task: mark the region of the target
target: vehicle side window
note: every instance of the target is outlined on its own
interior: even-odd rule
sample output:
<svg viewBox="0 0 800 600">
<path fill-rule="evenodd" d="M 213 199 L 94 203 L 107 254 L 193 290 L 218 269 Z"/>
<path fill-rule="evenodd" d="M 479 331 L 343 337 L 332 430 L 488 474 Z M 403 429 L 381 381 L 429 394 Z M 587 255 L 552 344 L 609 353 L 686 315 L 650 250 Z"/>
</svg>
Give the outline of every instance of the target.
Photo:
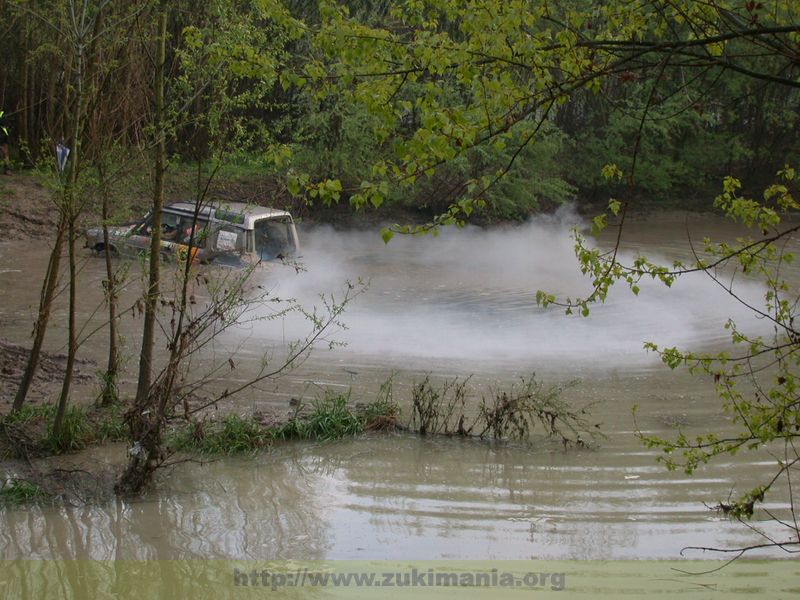
<svg viewBox="0 0 800 600">
<path fill-rule="evenodd" d="M 177 215 L 169 213 L 162 213 L 161 224 L 161 239 L 164 241 L 174 241 L 178 234 L 178 222 L 179 218 Z M 142 223 L 135 227 L 133 231 L 134 235 L 145 236 L 150 237 L 152 232 L 152 223 L 153 219 L 151 214 Z"/>
<path fill-rule="evenodd" d="M 176 214 L 166 213 L 162 213 L 162 217 L 161 232 L 162 232 L 161 239 L 165 241 L 176 241 L 178 234 L 178 222 L 179 218 Z"/>
<path fill-rule="evenodd" d="M 134 228 L 132 232 L 134 235 L 145 236 L 150 236 L 152 221 L 152 215 L 149 215 L 138 225 Z"/>
<path fill-rule="evenodd" d="M 178 223 L 178 242 L 182 244 L 189 244 L 191 240 L 192 246 L 199 247 L 205 246 L 209 232 L 208 221 L 198 219 L 194 225 L 191 217 L 181 217 Z"/>
<path fill-rule="evenodd" d="M 242 229 L 223 224 L 215 233 L 213 245 L 213 249 L 219 252 L 227 252 L 242 253 L 245 251 L 246 237 L 246 232 Z"/>
</svg>

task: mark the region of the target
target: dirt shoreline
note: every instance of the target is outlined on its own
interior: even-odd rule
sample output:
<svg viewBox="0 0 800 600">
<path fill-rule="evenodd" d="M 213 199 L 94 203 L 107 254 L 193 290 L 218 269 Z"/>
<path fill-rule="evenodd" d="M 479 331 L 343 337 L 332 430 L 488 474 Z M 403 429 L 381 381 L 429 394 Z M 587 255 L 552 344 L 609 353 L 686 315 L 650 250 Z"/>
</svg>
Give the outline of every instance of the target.
<svg viewBox="0 0 800 600">
<path fill-rule="evenodd" d="M 21 345 L 0 338 L 0 403 L 0 415 L 5 414 L 10 408 L 20 382 L 29 354 L 29 349 Z M 26 402 L 35 405 L 57 397 L 63 378 L 67 358 L 66 354 L 57 354 L 43 351 L 39 361 L 38 367 Z M 74 382 L 79 385 L 97 383 L 97 378 L 96 374 L 97 364 L 90 360 L 77 358 L 74 375 Z"/>
<path fill-rule="evenodd" d="M 346 202 L 329 206 L 300 206 L 299 201 L 284 197 L 286 193 L 278 193 L 269 185 L 260 181 L 222 181 L 212 189 L 213 196 L 232 201 L 251 201 L 269 204 L 268 199 L 273 198 L 272 205 L 288 209 L 303 226 L 329 225 L 337 229 L 376 229 L 393 223 L 408 224 L 422 224 L 430 221 L 435 214 L 400 206 L 385 206 L 378 209 L 371 208 L 355 211 Z M 33 174 L 20 172 L 0 176 L 0 228 L 6 241 L 38 239 L 48 239 L 54 231 L 57 223 L 57 214 L 52 191 L 38 182 Z M 697 215 L 710 214 L 697 209 L 696 201 L 683 208 L 663 207 L 636 202 L 636 210 L 630 210 L 626 218 L 633 221 L 647 220 L 655 218 L 670 220 L 681 219 L 690 214 Z M 134 218 L 145 212 L 150 204 L 150 198 L 142 190 L 132 192 L 130 199 Z M 605 206 L 596 202 L 577 199 L 575 204 L 578 214 L 590 217 L 605 211 Z M 84 227 L 95 226 L 100 220 L 98 210 L 88 206 L 79 224 Z M 192 195 L 179 185 L 167 191 L 168 201 L 182 200 Z M 515 222 L 491 222 L 493 226 L 511 225 Z M 479 218 L 473 223 L 480 226 L 491 224 Z"/>
</svg>

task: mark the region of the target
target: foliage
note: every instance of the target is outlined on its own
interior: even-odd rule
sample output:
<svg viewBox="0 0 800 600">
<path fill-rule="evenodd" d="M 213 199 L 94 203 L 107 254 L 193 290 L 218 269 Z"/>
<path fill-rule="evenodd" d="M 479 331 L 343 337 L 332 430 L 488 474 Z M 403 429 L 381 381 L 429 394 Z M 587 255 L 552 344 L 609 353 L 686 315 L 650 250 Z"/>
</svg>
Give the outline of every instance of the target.
<svg viewBox="0 0 800 600">
<path fill-rule="evenodd" d="M 294 185 L 293 174 L 308 173 L 319 179 L 338 179 L 344 187 L 351 188 L 359 184 L 374 159 L 386 151 L 372 133 L 375 119 L 363 108 L 339 98 L 331 97 L 322 101 L 305 94 L 299 96 L 306 102 L 294 108 L 299 113 L 296 118 L 288 119 L 287 127 L 292 127 L 291 137 L 292 151 L 288 179 L 294 191 L 299 191 Z M 313 204 L 315 198 L 309 198 L 308 203 Z"/>
<path fill-rule="evenodd" d="M 671 286 L 687 273 L 702 272 L 760 319 L 773 325 L 769 336 L 748 334 L 731 319 L 726 324 L 733 350 L 705 353 L 660 346 L 654 342 L 645 343 L 646 350 L 658 353 L 665 365 L 672 369 L 687 367 L 694 374 L 712 377 L 723 409 L 733 426 L 731 431 L 711 431 L 691 437 L 681 432 L 673 440 L 641 432 L 639 436 L 648 447 L 662 450 L 660 460 L 670 469 L 680 468 L 690 474 L 708 461 L 746 451 L 768 452 L 775 462 L 773 468 L 765 472 L 762 478 L 732 500 L 718 501 L 717 508 L 734 519 L 750 519 L 759 508 L 771 519 L 785 528 L 785 537 L 777 539 L 751 525 L 752 529 L 762 533 L 766 543 L 790 552 L 800 544 L 800 528 L 793 518 L 786 519 L 767 507 L 772 498 L 788 498 L 790 511 L 794 510 L 793 482 L 800 470 L 800 455 L 797 444 L 800 434 L 800 335 L 796 328 L 800 295 L 791 267 L 797 250 L 792 238 L 800 227 L 792 220 L 800 205 L 795 198 L 797 177 L 794 168 L 786 167 L 778 174 L 779 180 L 765 189 L 760 200 L 741 194 L 742 183 L 733 177 L 725 178 L 722 192 L 713 203 L 727 218 L 746 227 L 751 235 L 737 238 L 734 242 L 705 239 L 701 248 L 696 248 L 694 263 L 675 261 L 670 265 L 657 264 L 644 256 L 637 256 L 632 264 L 622 264 L 615 253 L 603 252 L 588 246 L 584 238 L 577 237 L 576 251 L 582 270 L 593 278 L 594 288 L 585 298 L 556 302 L 570 310 L 578 307 L 586 315 L 592 302 L 604 301 L 613 285 L 622 280 L 636 294 L 641 278 L 651 278 Z M 764 288 L 763 305 L 750 305 L 739 294 L 739 283 L 756 279 Z M 538 299 L 545 305 L 555 298 L 541 291 Z"/>
<path fill-rule="evenodd" d="M 435 387 L 428 376 L 422 381 L 415 384 L 412 389 L 412 415 L 410 427 L 422 435 L 435 434 L 453 435 L 452 434 L 466 435 L 470 432 L 465 428 L 465 418 L 468 378 L 463 380 L 454 379 L 444 381 L 440 387 Z"/>
<path fill-rule="evenodd" d="M 588 406 L 576 410 L 561 396 L 572 384 L 552 386 L 548 388 L 531 377 L 520 381 L 519 385 L 513 386 L 507 391 L 499 391 L 494 393 L 487 402 L 486 398 L 482 398 L 479 410 L 479 421 L 483 428 L 478 437 L 490 436 L 495 439 L 527 440 L 533 434 L 538 425 L 547 437 L 560 440 L 565 448 L 569 446 L 584 447 L 592 440 L 601 435 L 599 431 L 600 425 L 589 423 Z M 585 440 L 581 434 L 590 438 Z"/>
<path fill-rule="evenodd" d="M 560 441 L 564 446 L 583 447 L 602 435 L 597 424 L 590 423 L 588 408 L 575 409 L 561 396 L 567 386 L 546 387 L 532 377 L 522 380 L 520 385 L 482 397 L 476 411 L 469 411 L 468 398 L 469 378 L 447 380 L 437 387 L 427 378 L 413 386 L 411 394 L 412 414 L 409 430 L 420 435 L 455 435 L 508 440 L 530 440 L 539 427 L 544 437 Z M 399 424 L 400 409 L 393 397 L 393 384 L 390 378 L 382 386 L 374 402 L 351 406 L 349 394 L 327 394 L 313 401 L 309 411 L 300 401 L 288 421 L 279 425 L 265 425 L 254 418 L 229 415 L 219 422 L 197 422 L 175 431 L 170 437 L 169 444 L 173 450 L 198 452 L 206 455 L 250 453 L 267 448 L 275 440 L 307 440 L 328 441 L 359 435 L 365 432 L 404 429 Z"/>
<path fill-rule="evenodd" d="M 48 495 L 42 488 L 35 484 L 23 479 L 6 479 L 0 487 L 0 505 L 13 505 L 26 504 L 47 499 Z"/>
<path fill-rule="evenodd" d="M 800 436 L 800 364 L 798 340 L 795 323 L 800 292 L 787 271 L 795 256 L 794 246 L 786 241 L 798 225 L 785 222 L 786 216 L 800 208 L 790 188 L 796 182 L 795 170 L 788 168 L 781 172 L 782 180 L 766 190 L 761 201 L 738 195 L 742 184 L 734 179 L 726 180 L 724 190 L 715 203 L 727 217 L 747 226 L 756 235 L 731 243 L 706 241 L 703 248 L 707 258 L 698 259 L 697 265 L 678 265 L 678 275 L 699 268 L 735 296 L 738 272 L 762 281 L 765 287 L 763 307 L 752 306 L 753 312 L 774 325 L 772 336 L 752 336 L 743 331 L 730 319 L 726 325 L 736 352 L 700 353 L 662 347 L 649 341 L 645 348 L 659 354 L 663 362 L 673 370 L 685 365 L 694 373 L 712 376 L 724 409 L 736 430 L 723 434 L 711 432 L 691 438 L 681 433 L 671 440 L 640 434 L 646 445 L 663 450 L 662 461 L 671 469 L 682 468 L 689 474 L 715 457 L 735 454 L 739 451 L 769 449 L 775 458 L 775 467 L 762 481 L 730 503 L 718 504 L 726 513 L 736 518 L 751 518 L 758 505 L 764 505 L 768 498 L 792 487 L 792 472 L 797 473 L 800 460 L 796 443 Z M 800 530 L 795 523 L 785 523 L 798 545 Z"/>
<path fill-rule="evenodd" d="M 222 149 L 261 151 L 264 143 L 270 141 L 270 131 L 263 118 L 265 112 L 274 109 L 277 100 L 273 95 L 282 66 L 291 58 L 286 47 L 301 35 L 304 29 L 303 24 L 292 17 L 282 2 L 214 0 L 203 5 L 189 16 L 172 12 L 173 17 L 182 20 L 180 44 L 175 47 L 175 63 L 180 75 L 170 80 L 171 98 L 168 120 L 179 145 L 179 155 L 197 161 L 213 156 Z"/>
<path fill-rule="evenodd" d="M 97 373 L 101 383 L 101 389 L 99 399 L 99 403 L 102 405 L 116 405 L 119 401 L 119 394 L 116 375 L 108 372 L 109 371 L 101 371 Z M 107 282 L 104 287 L 108 287 Z"/>
<path fill-rule="evenodd" d="M 85 447 L 91 435 L 91 427 L 86 414 L 80 407 L 68 407 L 64 414 L 63 426 L 60 432 L 55 431 L 53 425 L 56 412 L 56 406 L 51 404 L 37 406 L 25 405 L 18 411 L 11 413 L 4 418 L 4 424 L 14 426 L 19 429 L 41 429 L 40 425 L 44 424 L 42 437 L 34 444 L 46 452 L 56 454 L 70 451 L 79 450 Z"/>
<path fill-rule="evenodd" d="M 210 158 L 221 144 L 251 155 L 278 186 L 315 205 L 346 201 L 357 207 L 400 205 L 434 217 L 429 226 L 462 221 L 486 207 L 485 219 L 517 219 L 564 200 L 598 201 L 617 192 L 597 175 L 606 162 L 624 163 L 637 153 L 639 175 L 630 183 L 637 198 L 656 204 L 695 203 L 725 173 L 761 185 L 761 174 L 772 172 L 785 160 L 796 160 L 797 97 L 790 84 L 794 67 L 789 50 L 797 33 L 797 8 L 784 0 L 752 4 L 721 0 L 706 3 L 604 0 L 598 3 L 488 2 L 478 10 L 470 3 L 440 0 L 400 3 L 339 1 L 215 0 L 201 5 L 170 3 L 167 128 L 173 162 Z M 152 141 L 151 59 L 158 3 L 92 2 L 103 6 L 102 35 L 93 42 L 91 94 L 84 153 L 94 161 L 113 139 L 133 154 L 146 152 Z M 64 113 L 74 69 L 68 36 L 52 36 L 53 28 L 33 12 L 31 3 L 17 0 L 0 5 L 0 13 L 15 35 L 4 36 L 0 44 L 12 72 L 5 95 L 14 146 L 28 148 L 32 159 L 49 155 L 50 141 L 68 138 L 69 122 Z M 64 0 L 49 0 L 36 6 L 62 30 L 67 31 L 69 12 Z"/>
<path fill-rule="evenodd" d="M 208 427 L 205 423 L 200 422 L 190 425 L 175 433 L 167 443 L 177 451 L 192 451 L 208 455 L 230 455 L 255 452 L 269 446 L 273 437 L 270 430 L 261 426 L 258 422 L 251 418 L 246 418 L 233 414 L 223 419 L 217 426 Z"/>
<path fill-rule="evenodd" d="M 59 435 L 54 431 L 53 424 L 56 408 L 52 403 L 35 406 L 29 404 L 24 406 L 18 411 L 6 415 L 0 422 L 8 441 L 15 445 L 14 450 L 20 456 L 43 454 L 59 454 L 83 449 L 92 444 L 125 439 L 127 433 L 121 417 L 121 407 L 117 404 L 102 408 L 89 412 L 79 407 L 68 407 L 65 412 L 62 431 Z"/>
<path fill-rule="evenodd" d="M 576 132 L 570 139 L 573 151 L 569 158 L 575 183 L 583 190 L 593 190 L 596 195 L 609 197 L 619 193 L 621 186 L 603 178 L 601 172 L 605 164 L 627 164 L 632 146 L 640 136 L 637 158 L 637 179 L 634 192 L 652 203 L 653 197 L 663 201 L 672 197 L 676 200 L 688 193 L 698 198 L 707 188 L 706 173 L 730 162 L 723 152 L 733 147 L 725 144 L 713 143 L 718 141 L 706 127 L 707 121 L 685 105 L 686 101 L 683 97 L 670 96 L 648 109 L 647 119 L 642 125 L 642 112 L 647 103 L 643 96 L 650 92 L 640 85 L 627 92 L 633 96 L 620 98 L 609 108 L 605 123 L 596 126 L 588 120 L 569 124 Z M 700 147 L 706 152 L 702 157 L 698 156 Z"/>
<path fill-rule="evenodd" d="M 384 430 L 388 429 L 392 430 L 398 428 L 398 420 L 401 411 L 398 405 L 394 400 L 393 395 L 393 379 L 391 377 L 382 384 L 375 400 L 363 406 L 358 407 L 358 414 L 363 423 L 364 431 Z"/>
<path fill-rule="evenodd" d="M 94 423 L 94 437 L 98 442 L 111 441 L 121 441 L 127 439 L 127 430 L 124 423 L 123 416 L 123 409 L 120 403 L 116 402 L 109 405 L 104 405 L 104 408 L 98 410 L 92 415 Z"/>
<path fill-rule="evenodd" d="M 429 376 L 412 388 L 412 418 L 410 428 L 423 435 L 430 434 L 488 437 L 497 440 L 530 441 L 537 428 L 541 428 L 544 437 L 558 440 L 566 447 L 584 447 L 601 435 L 598 424 L 591 423 L 587 406 L 576 410 L 562 396 L 568 385 L 546 387 L 532 375 L 506 390 L 491 390 L 488 395 L 482 395 L 476 414 L 470 415 L 468 399 L 468 388 L 469 378 L 446 380 L 438 387 L 433 385 Z"/>
<path fill-rule="evenodd" d="M 364 418 L 348 407 L 349 395 L 332 395 L 326 394 L 322 399 L 314 401 L 311 412 L 307 415 L 300 414 L 300 405 L 294 416 L 283 426 L 276 430 L 275 436 L 280 439 L 301 439 L 332 440 L 361 434 L 364 429 Z"/>
<path fill-rule="evenodd" d="M 4 424 L 19 425 L 25 425 L 35 420 L 44 419 L 51 419 L 54 414 L 54 408 L 52 404 L 44 404 L 36 406 L 27 404 L 18 411 L 12 412 L 3 417 Z"/>
<path fill-rule="evenodd" d="M 63 419 L 62 426 L 58 429 L 54 427 L 52 422 L 48 423 L 47 434 L 43 441 L 45 447 L 55 453 L 73 451 L 83 449 L 86 445 L 87 439 L 91 434 L 90 424 L 84 411 L 80 407 L 71 406 L 66 408 Z"/>
<path fill-rule="evenodd" d="M 347 3 L 323 4 L 320 10 L 322 25 L 313 40 L 320 57 L 301 80 L 317 97 L 343 99 L 366 107 L 377 121 L 372 133 L 387 146 L 357 187 L 342 192 L 354 206 L 381 205 L 396 193 L 410 195 L 421 180 L 448 182 L 457 171 L 463 175 L 443 190 L 444 197 L 454 185 L 457 192 L 425 227 L 394 225 L 384 234 L 428 231 L 469 218 L 475 210 L 509 201 L 523 213 L 529 205 L 507 189 L 515 171 L 524 173 L 525 153 L 559 130 L 569 141 L 557 156 L 573 168 L 556 171 L 557 191 L 578 183 L 584 193 L 596 194 L 598 155 L 608 161 L 634 155 L 640 158 L 641 177 L 630 178 L 642 192 L 663 196 L 687 192 L 695 177 L 724 157 L 729 167 L 745 155 L 735 149 L 744 144 L 751 152 L 747 168 L 764 164 L 765 154 L 759 149 L 767 121 L 783 147 L 792 147 L 794 115 L 768 120 L 764 116 L 782 114 L 787 100 L 796 105 L 796 97 L 771 91 L 763 97 L 778 100 L 746 122 L 752 129 L 737 137 L 730 116 L 755 105 L 730 103 L 730 91 L 757 81 L 792 85 L 793 63 L 779 51 L 754 57 L 754 49 L 764 42 L 791 45 L 791 36 L 797 34 L 796 9 L 782 2 L 743 6 L 730 2 L 693 3 L 619 2 L 555 4 L 518 1 L 483 4 L 479 11 L 473 5 L 444 0 L 395 4 L 380 21 L 352 16 Z M 703 152 L 708 141 L 731 141 L 727 156 Z M 305 181 L 305 191 L 325 195 L 321 182 Z M 473 162 L 486 155 L 495 160 Z"/>
<path fill-rule="evenodd" d="M 368 430 L 388 429 L 394 424 L 400 410 L 391 398 L 391 385 L 384 384 L 376 400 L 368 404 L 351 408 L 348 395 L 328 394 L 314 401 L 310 412 L 304 412 L 304 407 L 299 403 L 295 412 L 286 423 L 279 425 L 266 425 L 251 417 L 242 417 L 234 414 L 226 416 L 220 423 L 196 422 L 173 433 L 167 443 L 175 450 L 196 452 L 208 455 L 227 455 L 256 452 L 267 448 L 276 440 L 313 440 L 328 441 L 358 435 Z"/>
</svg>

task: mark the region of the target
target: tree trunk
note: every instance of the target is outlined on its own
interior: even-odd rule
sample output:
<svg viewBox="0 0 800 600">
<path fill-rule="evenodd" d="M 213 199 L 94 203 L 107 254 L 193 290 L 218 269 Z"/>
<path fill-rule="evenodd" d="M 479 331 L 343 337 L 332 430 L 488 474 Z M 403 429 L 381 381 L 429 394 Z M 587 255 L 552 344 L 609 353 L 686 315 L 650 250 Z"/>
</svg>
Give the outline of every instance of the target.
<svg viewBox="0 0 800 600">
<path fill-rule="evenodd" d="M 41 292 L 39 309 L 33 332 L 34 340 L 12 408 L 12 413 L 20 410 L 24 403 L 37 368 L 49 320 L 52 303 L 59 277 L 61 256 L 67 225 L 67 221 L 63 212 L 61 212 L 56 232 L 56 238 L 50 256 L 46 273 Z"/>
<path fill-rule="evenodd" d="M 30 70 L 27 58 L 28 56 L 28 33 L 29 26 L 27 22 L 22 22 L 19 30 L 20 36 L 20 56 L 22 60 L 21 91 L 18 102 L 18 119 L 17 124 L 18 138 L 17 142 L 20 147 L 31 147 L 31 141 L 28 135 L 28 121 L 29 113 L 28 104 L 30 81 Z"/>
<path fill-rule="evenodd" d="M 149 263 L 149 278 L 148 287 L 145 297 L 145 311 L 136 398 L 136 404 L 145 403 L 150 389 L 157 303 L 159 295 L 161 248 L 161 217 L 164 195 L 164 179 L 166 155 L 165 140 L 164 103 L 164 86 L 166 54 L 167 9 L 163 2 L 159 22 L 157 67 L 155 85 L 155 126 L 157 138 L 155 149 L 155 163 L 153 209 Z"/>
<path fill-rule="evenodd" d="M 56 439 L 62 438 L 63 421 L 69 397 L 74 370 L 74 364 L 77 351 L 76 326 L 76 272 L 75 249 L 75 220 L 73 204 L 74 200 L 70 197 L 64 199 L 69 203 L 65 210 L 69 210 L 68 223 L 68 236 L 67 240 L 69 261 L 69 282 L 68 351 L 63 383 L 53 424 L 53 434 Z M 73 194 L 71 189 L 66 192 L 69 197 Z"/>
<path fill-rule="evenodd" d="M 68 331 L 68 352 L 65 373 L 53 426 L 54 437 L 61 438 L 64 416 L 69 398 L 77 349 L 76 311 L 77 307 L 76 285 L 77 271 L 75 257 L 75 223 L 79 212 L 76 206 L 75 191 L 80 165 L 81 141 L 85 88 L 83 78 L 84 30 L 81 30 L 76 49 L 76 94 L 71 141 L 71 148 L 72 161 L 61 210 L 66 215 L 68 226 L 69 288 Z"/>
<path fill-rule="evenodd" d="M 102 406 L 108 406 L 117 400 L 118 354 L 117 309 L 117 283 L 112 261 L 112 252 L 109 237 L 108 225 L 109 217 L 109 196 L 105 174 L 104 164 L 101 160 L 98 164 L 98 171 L 102 193 L 102 207 L 104 254 L 107 277 L 105 287 L 106 299 L 108 307 L 109 327 L 109 346 L 107 367 L 101 401 Z"/>
<path fill-rule="evenodd" d="M 151 389 L 151 377 L 157 302 L 159 294 L 160 272 L 160 226 L 164 192 L 164 174 L 166 161 L 164 100 L 168 1 L 161 0 L 157 41 L 158 45 L 157 66 L 155 85 L 155 128 L 158 136 L 155 152 L 155 174 L 150 257 L 149 285 L 145 300 L 145 314 L 136 398 L 126 417 L 133 445 L 129 458 L 128 466 L 115 487 L 117 493 L 125 495 L 136 494 L 148 485 L 161 459 L 162 431 L 162 411 L 154 405 L 159 394 Z"/>
</svg>

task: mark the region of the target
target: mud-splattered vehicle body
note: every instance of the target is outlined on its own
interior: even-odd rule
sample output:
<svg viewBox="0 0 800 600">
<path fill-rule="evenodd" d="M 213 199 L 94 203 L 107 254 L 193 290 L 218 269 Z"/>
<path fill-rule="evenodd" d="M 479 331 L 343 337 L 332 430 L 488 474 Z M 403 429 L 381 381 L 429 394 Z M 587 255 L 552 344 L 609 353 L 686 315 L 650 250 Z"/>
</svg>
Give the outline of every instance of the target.
<svg viewBox="0 0 800 600">
<path fill-rule="evenodd" d="M 285 211 L 242 203 L 228 202 L 203 207 L 197 212 L 194 204 L 186 202 L 175 202 L 163 208 L 161 216 L 161 253 L 166 258 L 185 258 L 190 251 L 195 261 L 236 266 L 243 266 L 271 260 L 291 258 L 297 254 L 299 245 L 296 229 L 291 215 Z M 153 214 L 149 213 L 140 221 L 131 225 L 109 228 L 109 245 L 114 254 L 131 256 L 150 251 Z M 102 228 L 91 228 L 86 233 L 86 246 L 99 253 L 103 251 L 105 246 Z"/>
</svg>

